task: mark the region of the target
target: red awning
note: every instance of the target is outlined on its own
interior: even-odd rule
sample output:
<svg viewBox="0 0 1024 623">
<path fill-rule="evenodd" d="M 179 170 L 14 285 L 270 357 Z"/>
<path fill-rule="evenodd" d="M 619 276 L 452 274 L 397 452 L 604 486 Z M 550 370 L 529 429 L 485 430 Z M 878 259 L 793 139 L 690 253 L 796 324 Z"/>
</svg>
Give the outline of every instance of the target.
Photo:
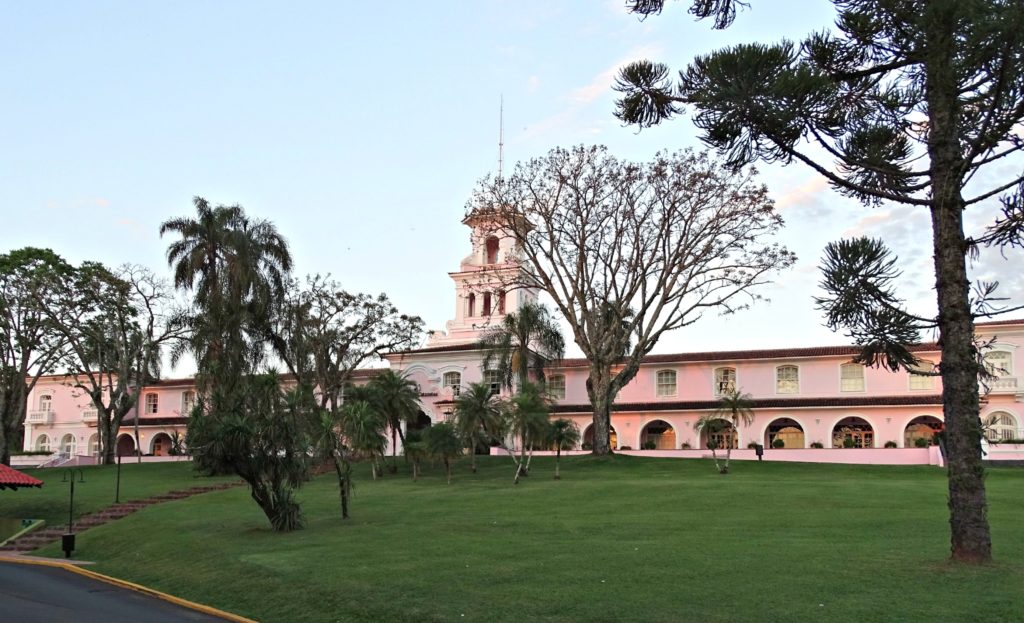
<svg viewBox="0 0 1024 623">
<path fill-rule="evenodd" d="M 20 487 L 41 487 L 44 482 L 2 464 L 0 464 L 0 490 L 7 488 L 10 489 L 16 489 Z"/>
</svg>

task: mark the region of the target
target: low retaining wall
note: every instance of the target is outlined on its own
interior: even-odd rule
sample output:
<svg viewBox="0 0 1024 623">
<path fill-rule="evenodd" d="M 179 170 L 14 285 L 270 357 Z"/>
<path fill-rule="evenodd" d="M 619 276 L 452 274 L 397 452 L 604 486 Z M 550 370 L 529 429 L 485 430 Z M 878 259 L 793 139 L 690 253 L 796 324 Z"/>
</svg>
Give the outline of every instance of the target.
<svg viewBox="0 0 1024 623">
<path fill-rule="evenodd" d="M 765 449 L 763 460 L 768 461 L 816 463 L 890 465 L 944 465 L 939 448 L 935 446 L 924 448 L 887 448 L 857 449 L 835 448 L 813 449 Z M 681 450 L 616 450 L 616 454 L 645 457 L 699 459 L 712 457 L 710 450 L 691 449 Z M 731 452 L 731 460 L 757 461 L 756 451 L 752 449 L 736 449 Z M 589 454 L 589 451 L 575 450 L 561 453 L 565 455 Z M 535 451 L 534 456 L 551 456 L 556 453 L 549 451 Z M 506 455 L 505 451 L 499 448 L 491 448 L 491 455 Z M 718 457 L 724 458 L 725 452 L 719 452 Z"/>
</svg>

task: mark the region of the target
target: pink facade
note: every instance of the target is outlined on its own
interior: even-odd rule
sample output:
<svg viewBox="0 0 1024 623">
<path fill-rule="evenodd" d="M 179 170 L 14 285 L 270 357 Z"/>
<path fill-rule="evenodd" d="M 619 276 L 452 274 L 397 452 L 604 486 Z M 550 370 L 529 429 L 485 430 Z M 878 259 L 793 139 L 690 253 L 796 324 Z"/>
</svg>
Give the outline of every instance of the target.
<svg viewBox="0 0 1024 623">
<path fill-rule="evenodd" d="M 698 418 L 714 410 L 720 394 L 733 388 L 753 396 L 754 422 L 720 434 L 715 441 L 734 444 L 736 458 L 752 458 L 748 444 L 764 444 L 767 460 L 907 464 L 936 464 L 937 451 L 925 446 L 942 427 L 941 384 L 937 377 L 865 368 L 850 362 L 857 350 L 848 346 L 665 354 L 647 356 L 635 378 L 620 392 L 612 416 L 615 448 L 629 452 L 653 445 L 647 456 L 701 457 L 707 455 L 707 435 L 694 429 Z M 425 348 L 387 355 L 390 366 L 408 375 L 420 388 L 423 417 L 433 422 L 449 418 L 459 388 L 488 379 L 476 342 L 485 330 L 526 302 L 538 299 L 536 290 L 507 288 L 519 269 L 513 243 L 477 215 L 463 221 L 472 229 L 470 253 L 451 276 L 455 286 L 455 312 L 445 331 L 433 332 Z M 42 378 L 30 396 L 24 449 L 59 451 L 71 456 L 91 456 L 97 451 L 96 418 L 88 399 L 64 377 Z M 985 355 L 998 378 L 990 383 L 980 412 L 991 441 L 1024 439 L 1024 386 L 1017 373 L 1024 370 L 1024 320 L 978 324 L 979 337 L 994 339 Z M 161 456 L 169 453 L 172 434 L 184 434 L 189 405 L 195 395 L 192 379 L 166 380 L 144 389 L 138 405 L 141 453 Z M 591 415 L 585 387 L 588 372 L 586 360 L 561 360 L 548 371 L 548 388 L 556 400 L 554 416 L 572 418 L 589 440 Z M 1004 443 L 985 448 L 992 459 L 1024 460 L 1022 447 Z M 134 454 L 133 412 L 123 424 L 118 444 L 122 454 Z M 938 363 L 939 353 L 934 343 L 916 347 L 916 355 L 931 366 Z M 362 369 L 357 376 L 364 382 L 374 371 Z"/>
</svg>

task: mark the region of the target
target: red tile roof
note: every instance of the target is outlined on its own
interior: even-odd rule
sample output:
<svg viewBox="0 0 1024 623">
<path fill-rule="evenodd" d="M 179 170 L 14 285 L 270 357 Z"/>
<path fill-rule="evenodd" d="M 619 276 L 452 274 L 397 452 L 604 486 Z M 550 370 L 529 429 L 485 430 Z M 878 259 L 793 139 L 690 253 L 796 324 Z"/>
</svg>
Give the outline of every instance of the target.
<svg viewBox="0 0 1024 623">
<path fill-rule="evenodd" d="M 1003 320 L 980 322 L 975 323 L 975 326 L 992 326 L 1015 325 L 1024 325 L 1024 319 L 1009 319 L 1007 320 Z"/>
<path fill-rule="evenodd" d="M 902 406 L 930 406 L 942 404 L 942 395 L 908 395 L 906 396 L 862 396 L 753 399 L 752 404 L 754 409 L 785 408 L 831 407 Z M 718 408 L 720 402 L 713 400 L 699 400 L 695 401 L 675 401 L 632 403 L 615 403 L 611 410 L 621 412 L 650 411 L 679 411 L 712 410 Z M 591 413 L 593 408 L 588 404 L 567 405 L 554 405 L 552 413 Z"/>
<path fill-rule="evenodd" d="M 44 482 L 0 463 L 0 489 L 16 489 L 22 487 L 41 487 Z"/>
<path fill-rule="evenodd" d="M 390 352 L 385 355 L 400 355 L 426 353 L 468 351 L 479 350 L 479 346 L 475 341 L 469 343 L 452 345 L 429 347 L 424 348 Z"/>
</svg>

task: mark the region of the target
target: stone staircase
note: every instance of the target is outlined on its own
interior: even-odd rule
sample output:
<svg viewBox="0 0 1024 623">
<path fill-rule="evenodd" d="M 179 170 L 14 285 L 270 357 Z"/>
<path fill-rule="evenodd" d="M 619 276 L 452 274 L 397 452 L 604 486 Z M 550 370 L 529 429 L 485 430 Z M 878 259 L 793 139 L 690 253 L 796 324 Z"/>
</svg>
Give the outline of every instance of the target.
<svg viewBox="0 0 1024 623">
<path fill-rule="evenodd" d="M 216 484 L 197 486 L 187 489 L 174 491 L 144 499 L 115 504 L 77 519 L 74 524 L 74 532 L 78 533 L 122 518 L 144 508 L 161 503 L 185 498 L 204 493 L 241 486 L 243 482 L 229 482 Z M 43 527 L 8 542 L 0 548 L 0 554 L 18 554 L 30 552 L 56 541 L 67 531 L 67 524 L 54 527 Z"/>
</svg>

